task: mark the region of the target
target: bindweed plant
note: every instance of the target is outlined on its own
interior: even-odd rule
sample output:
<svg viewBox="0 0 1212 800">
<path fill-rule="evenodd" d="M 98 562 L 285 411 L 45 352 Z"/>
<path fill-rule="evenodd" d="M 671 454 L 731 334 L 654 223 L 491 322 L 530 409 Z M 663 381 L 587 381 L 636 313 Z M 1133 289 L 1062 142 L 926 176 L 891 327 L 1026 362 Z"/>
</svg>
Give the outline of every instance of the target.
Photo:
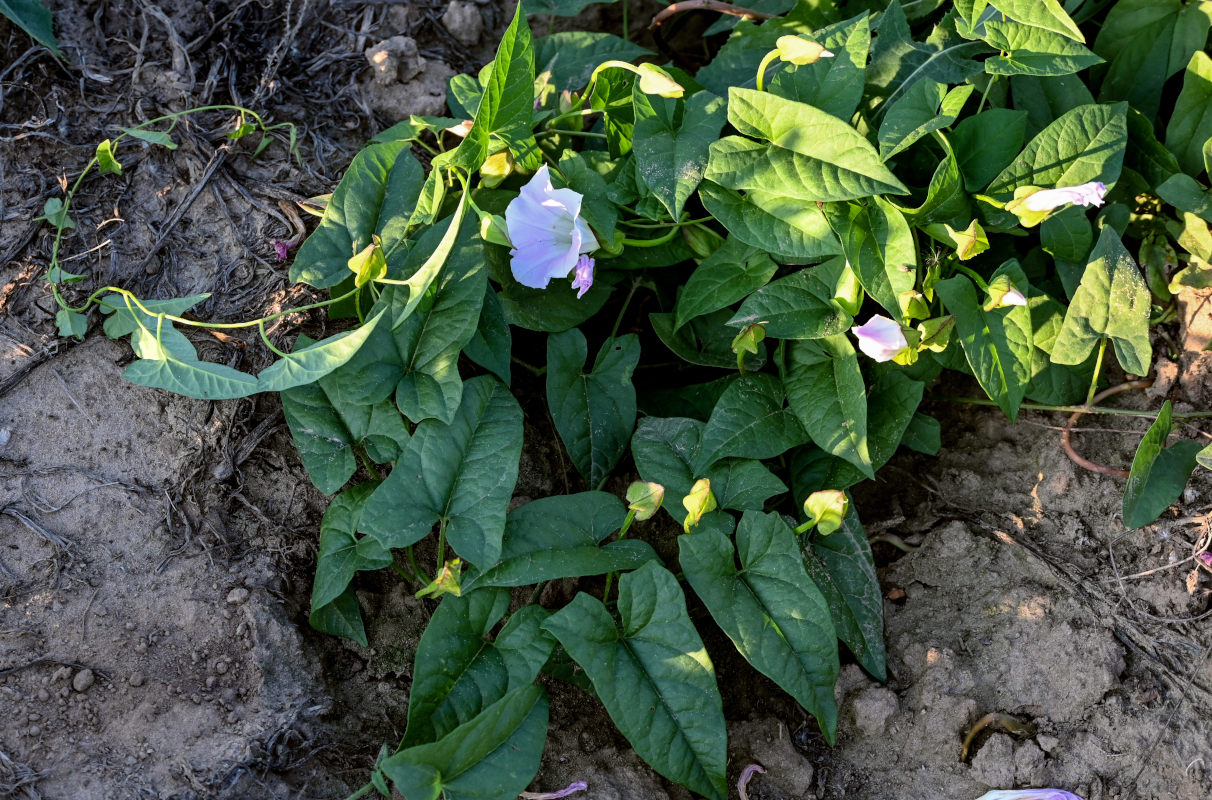
<svg viewBox="0 0 1212 800">
<path fill-rule="evenodd" d="M 144 301 L 119 288 L 98 289 L 74 307 L 64 297 L 81 277 L 51 268 L 63 335 L 82 335 L 91 306 L 100 305 L 110 337 L 129 336 L 138 359 L 125 372 L 130 381 L 213 401 L 275 390 L 311 481 L 333 499 L 322 521 L 310 623 L 367 645 L 354 575 L 386 568 L 438 603 L 416 652 L 405 737 L 382 751 L 363 793 L 394 787 L 411 800 L 515 797 L 535 778 L 549 712 L 540 674 L 574 682 L 598 697 L 632 747 L 660 773 L 706 798 L 726 798 L 726 735 L 720 686 L 687 602 L 701 604 L 746 660 L 800 703 L 832 744 L 839 720 L 833 694 L 842 648 L 876 679 L 885 679 L 881 597 L 869 544 L 848 490 L 875 475 L 900 446 L 933 455 L 940 446 L 940 422 L 918 410 L 926 391 L 945 370 L 967 374 L 1012 421 L 1024 407 L 1086 413 L 1139 413 L 1097 405 L 1114 363 L 1128 376 L 1148 376 L 1154 356 L 1150 326 L 1172 321 L 1181 288 L 1211 286 L 1212 63 L 1205 53 L 1212 3 L 1177 0 L 914 0 L 770 3 L 782 16 L 742 11 L 710 62 L 691 73 L 613 34 L 569 32 L 534 38 L 521 5 L 489 66 L 450 81 L 450 118 L 412 117 L 379 134 L 354 160 L 291 265 L 290 278 L 330 294 L 319 306 L 349 329 L 320 342 L 303 338 L 258 376 L 201 360 L 178 327 L 201 297 Z M 1178 496 L 1197 463 L 1212 468 L 1212 446 L 1167 440 L 1177 420 L 1210 415 L 1173 412 L 1167 401 L 1139 447 L 1124 490 L 1123 522 L 1133 528 L 1153 522 Z M 524 442 L 524 413 L 510 386 L 543 383 L 547 412 L 585 491 L 534 500 L 509 512 Z M 571 577 L 584 589 L 562 608 L 534 603 L 543 584 Z M 61 234 L 70 228 L 70 194 L 45 210 Z M 96 166 L 116 172 L 115 141 L 97 149 Z M 414 550 L 424 540 L 436 555 L 427 570 Z M 603 489 L 639 476 L 622 498 Z M 157 141 L 145 126 L 126 135 Z"/>
</svg>

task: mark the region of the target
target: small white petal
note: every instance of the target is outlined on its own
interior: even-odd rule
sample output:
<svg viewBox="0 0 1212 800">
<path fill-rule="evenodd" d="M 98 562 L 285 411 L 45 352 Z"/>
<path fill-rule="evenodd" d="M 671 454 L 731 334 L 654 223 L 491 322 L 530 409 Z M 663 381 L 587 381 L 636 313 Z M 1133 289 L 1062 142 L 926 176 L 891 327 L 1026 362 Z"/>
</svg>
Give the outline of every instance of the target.
<svg viewBox="0 0 1212 800">
<path fill-rule="evenodd" d="M 888 362 L 909 345 L 900 325 L 890 318 L 878 315 L 873 317 L 865 324 L 852 329 L 862 352 L 877 362 Z"/>
</svg>

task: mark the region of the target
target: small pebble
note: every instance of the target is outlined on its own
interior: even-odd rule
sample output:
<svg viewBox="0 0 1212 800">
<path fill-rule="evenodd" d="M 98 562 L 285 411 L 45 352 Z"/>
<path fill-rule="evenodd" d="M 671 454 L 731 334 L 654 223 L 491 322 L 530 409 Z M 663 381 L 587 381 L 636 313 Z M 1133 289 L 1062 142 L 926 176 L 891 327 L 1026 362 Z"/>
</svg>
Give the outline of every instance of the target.
<svg viewBox="0 0 1212 800">
<path fill-rule="evenodd" d="M 91 669 L 86 668 L 77 673 L 72 680 L 72 686 L 77 692 L 84 693 L 95 683 L 95 675 Z"/>
<path fill-rule="evenodd" d="M 45 702 L 49 701 L 50 697 L 49 692 L 45 689 L 39 689 L 36 696 L 40 702 Z"/>
<path fill-rule="evenodd" d="M 134 645 L 133 649 L 136 654 L 142 655 L 147 653 L 148 648 L 145 642 L 140 641 Z"/>
<path fill-rule="evenodd" d="M 143 673 L 139 672 L 134 672 L 129 676 L 128 681 L 129 685 L 137 688 L 144 685 L 146 679 Z"/>
<path fill-rule="evenodd" d="M 221 660 L 215 664 L 214 668 L 215 672 L 221 675 L 228 672 L 229 666 L 227 662 Z"/>
<path fill-rule="evenodd" d="M 249 590 L 243 587 L 238 587 L 231 590 L 227 595 L 226 602 L 232 605 L 238 605 L 247 601 L 250 595 Z"/>
</svg>

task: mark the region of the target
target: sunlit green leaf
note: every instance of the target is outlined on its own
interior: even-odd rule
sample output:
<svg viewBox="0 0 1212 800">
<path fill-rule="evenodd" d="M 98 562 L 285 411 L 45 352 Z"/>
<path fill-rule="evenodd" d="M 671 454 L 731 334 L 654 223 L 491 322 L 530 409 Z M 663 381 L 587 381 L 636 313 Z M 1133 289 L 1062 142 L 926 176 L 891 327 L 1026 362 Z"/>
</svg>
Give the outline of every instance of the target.
<svg viewBox="0 0 1212 800">
<path fill-rule="evenodd" d="M 1173 428 L 1170 400 L 1166 400 L 1157 418 L 1140 443 L 1134 458 L 1124 493 L 1122 513 L 1125 526 L 1134 529 L 1150 524 L 1178 499 L 1196 465 L 1201 446 L 1197 440 L 1182 440 L 1167 448 L 1165 443 Z"/>
</svg>

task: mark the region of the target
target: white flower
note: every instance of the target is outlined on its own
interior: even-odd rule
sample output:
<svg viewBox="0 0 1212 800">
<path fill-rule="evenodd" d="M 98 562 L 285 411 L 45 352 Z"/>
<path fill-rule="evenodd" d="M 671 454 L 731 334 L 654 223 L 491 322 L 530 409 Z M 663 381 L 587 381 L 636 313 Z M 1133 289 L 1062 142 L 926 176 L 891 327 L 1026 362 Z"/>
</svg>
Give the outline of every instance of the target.
<svg viewBox="0 0 1212 800">
<path fill-rule="evenodd" d="M 860 350 L 877 362 L 891 361 L 897 354 L 908 347 L 908 343 L 900 324 L 887 317 L 878 315 L 872 317 L 866 324 L 853 328 L 852 331 L 857 339 Z"/>
<path fill-rule="evenodd" d="M 1091 182 L 1074 187 L 1058 188 L 1038 191 L 1030 195 L 1022 201 L 1022 207 L 1028 211 L 1037 212 L 1046 212 L 1070 203 L 1085 206 L 1101 206 L 1107 189 L 1103 182 Z"/>
<path fill-rule="evenodd" d="M 1027 300 L 1025 296 L 1017 289 L 1011 288 L 1002 297 L 1000 302 L 1002 306 L 1027 306 Z"/>
<path fill-rule="evenodd" d="M 511 268 L 514 278 L 524 286 L 541 289 L 546 287 L 551 279 L 566 277 L 576 266 L 581 255 L 598 249 L 599 245 L 592 231 L 580 216 L 582 195 L 570 189 L 554 189 L 547 168 L 544 164 L 506 209 L 505 218 L 509 238 L 513 245 L 511 252 Z"/>
<path fill-rule="evenodd" d="M 988 792 L 976 800 L 1083 800 L 1076 795 L 1066 791 L 1055 789 L 1022 789 L 1020 790 L 997 790 Z"/>
</svg>

